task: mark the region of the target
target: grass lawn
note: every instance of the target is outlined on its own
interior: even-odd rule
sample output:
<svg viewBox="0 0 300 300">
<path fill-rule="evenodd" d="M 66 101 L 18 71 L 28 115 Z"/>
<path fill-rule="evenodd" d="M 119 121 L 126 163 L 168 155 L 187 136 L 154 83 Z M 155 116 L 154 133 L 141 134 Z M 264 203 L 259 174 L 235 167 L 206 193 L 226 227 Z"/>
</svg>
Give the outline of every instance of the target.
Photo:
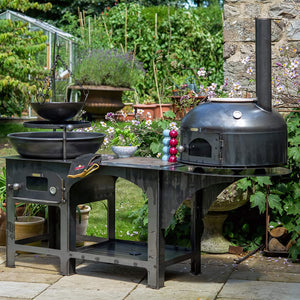
<svg viewBox="0 0 300 300">
<path fill-rule="evenodd" d="M 116 193 L 116 238 L 121 239 L 134 240 L 138 240 L 138 232 L 133 228 L 132 219 L 128 217 L 133 211 L 143 206 L 144 202 L 143 191 L 136 185 L 126 180 L 120 178 L 117 180 Z M 107 218 L 106 217 L 107 212 L 106 205 L 107 200 L 96 202 L 91 204 L 91 209 L 87 234 L 90 235 L 105 237 L 107 236 L 106 231 Z M 8 140 L 5 138 L 8 133 L 13 132 L 20 132 L 28 131 L 28 128 L 24 128 L 22 124 L 9 124 L 9 126 L 0 124 L 0 171 L 2 174 L 2 169 L 5 165 L 5 156 L 17 155 L 17 153 L 11 146 Z M 112 154 L 109 149 L 104 151 L 97 151 L 100 153 Z M 35 128 L 29 131 L 37 131 Z"/>
<path fill-rule="evenodd" d="M 134 184 L 126 180 L 120 178 L 117 180 L 116 191 L 116 238 L 136 241 L 140 239 L 138 239 L 138 231 L 133 227 L 132 220 L 129 216 L 132 212 L 141 207 L 144 203 L 143 191 L 138 187 Z M 87 234 L 90 235 L 105 237 L 107 236 L 107 217 L 106 200 L 104 201 L 96 202 L 91 204 L 92 209 L 91 209 Z"/>
</svg>

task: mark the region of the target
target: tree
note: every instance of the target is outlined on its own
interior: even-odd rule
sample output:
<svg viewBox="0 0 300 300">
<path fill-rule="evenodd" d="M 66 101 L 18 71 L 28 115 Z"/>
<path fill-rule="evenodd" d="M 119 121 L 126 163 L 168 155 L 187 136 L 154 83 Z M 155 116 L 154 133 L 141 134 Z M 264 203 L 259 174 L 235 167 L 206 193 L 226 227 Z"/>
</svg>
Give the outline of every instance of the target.
<svg viewBox="0 0 300 300">
<path fill-rule="evenodd" d="M 27 24 L 19 21 L 5 20 L 0 20 L 0 114 L 10 116 L 14 114 L 21 115 L 25 105 L 37 91 L 42 82 L 41 80 L 44 76 L 44 71 L 42 67 L 38 65 L 35 59 L 35 55 L 41 51 L 46 47 L 45 41 L 47 40 L 42 31 L 29 31 Z M 22 11 L 32 8 L 46 10 L 50 8 L 51 4 L 42 4 L 32 3 L 27 0 L 4 1 L 0 2 L 0 9 L 5 9 L 9 8 Z"/>
</svg>

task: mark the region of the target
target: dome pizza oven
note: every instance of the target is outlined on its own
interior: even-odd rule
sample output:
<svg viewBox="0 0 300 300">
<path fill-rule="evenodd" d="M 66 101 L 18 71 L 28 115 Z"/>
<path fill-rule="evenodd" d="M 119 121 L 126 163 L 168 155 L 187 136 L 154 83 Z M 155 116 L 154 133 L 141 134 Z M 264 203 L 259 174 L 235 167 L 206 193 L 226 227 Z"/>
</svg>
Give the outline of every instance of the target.
<svg viewBox="0 0 300 300">
<path fill-rule="evenodd" d="M 211 99 L 207 102 L 196 107 L 185 116 L 182 121 L 180 131 L 180 147 L 179 145 L 180 156 L 178 160 L 183 163 L 215 167 L 241 168 L 250 167 L 273 167 L 286 164 L 287 158 L 287 127 L 285 122 L 281 115 L 276 111 L 272 110 L 271 81 L 271 19 L 256 19 L 256 91 L 257 99 L 219 98 Z"/>
</svg>

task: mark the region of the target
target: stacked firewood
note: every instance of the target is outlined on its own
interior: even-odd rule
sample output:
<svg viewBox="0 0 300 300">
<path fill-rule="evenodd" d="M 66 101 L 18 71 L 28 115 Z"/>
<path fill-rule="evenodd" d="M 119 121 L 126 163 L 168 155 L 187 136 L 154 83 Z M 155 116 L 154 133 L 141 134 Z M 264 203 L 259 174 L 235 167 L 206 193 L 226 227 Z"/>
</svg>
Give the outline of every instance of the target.
<svg viewBox="0 0 300 300">
<path fill-rule="evenodd" d="M 268 251 L 276 253 L 280 252 L 287 253 L 290 247 L 292 246 L 291 237 L 286 228 L 284 227 L 277 227 L 270 230 L 269 231 L 269 236 L 267 248 Z"/>
</svg>

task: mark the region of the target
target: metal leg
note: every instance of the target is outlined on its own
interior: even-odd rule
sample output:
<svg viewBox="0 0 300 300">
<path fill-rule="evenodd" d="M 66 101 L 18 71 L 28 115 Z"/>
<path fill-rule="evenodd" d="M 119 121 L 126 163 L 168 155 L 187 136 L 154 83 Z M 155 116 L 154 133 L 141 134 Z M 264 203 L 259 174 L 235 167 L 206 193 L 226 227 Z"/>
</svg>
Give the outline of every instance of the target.
<svg viewBox="0 0 300 300">
<path fill-rule="evenodd" d="M 48 223 L 49 243 L 49 248 L 59 249 L 60 247 L 60 243 L 59 234 L 60 230 L 59 225 L 59 218 L 58 220 L 59 215 L 59 211 L 57 207 L 53 206 L 48 206 Z"/>
<path fill-rule="evenodd" d="M 112 196 L 107 199 L 108 208 L 107 215 L 107 231 L 108 239 L 115 239 L 115 194 L 112 195 Z"/>
<path fill-rule="evenodd" d="M 201 237 L 203 232 L 202 211 L 202 190 L 196 192 L 193 196 L 192 201 L 191 224 L 191 245 L 192 249 L 191 266 L 191 272 L 196 275 L 200 273 L 201 273 Z"/>
<path fill-rule="evenodd" d="M 160 181 L 157 175 L 156 187 L 154 184 L 152 187 L 152 195 L 148 195 L 148 261 L 149 265 L 147 269 L 148 273 L 148 286 L 157 289 L 164 286 L 164 278 L 165 268 L 164 264 L 165 256 L 165 243 L 163 231 L 161 228 L 161 212 L 160 208 L 161 198 L 161 193 L 159 185 Z"/>
<path fill-rule="evenodd" d="M 6 218 L 6 244 L 7 242 L 6 251 L 6 266 L 9 267 L 15 267 L 15 246 L 14 248 L 15 242 L 15 201 L 14 201 L 9 197 L 7 197 Z"/>
<path fill-rule="evenodd" d="M 67 203 L 63 203 L 60 207 L 60 244 L 61 248 L 60 263 L 60 270 L 62 275 L 70 275 L 75 273 L 75 259 L 69 257 L 69 253 L 70 249 L 74 249 L 74 242 L 76 245 L 76 233 L 75 235 L 76 229 L 76 206 L 71 208 Z"/>
</svg>

